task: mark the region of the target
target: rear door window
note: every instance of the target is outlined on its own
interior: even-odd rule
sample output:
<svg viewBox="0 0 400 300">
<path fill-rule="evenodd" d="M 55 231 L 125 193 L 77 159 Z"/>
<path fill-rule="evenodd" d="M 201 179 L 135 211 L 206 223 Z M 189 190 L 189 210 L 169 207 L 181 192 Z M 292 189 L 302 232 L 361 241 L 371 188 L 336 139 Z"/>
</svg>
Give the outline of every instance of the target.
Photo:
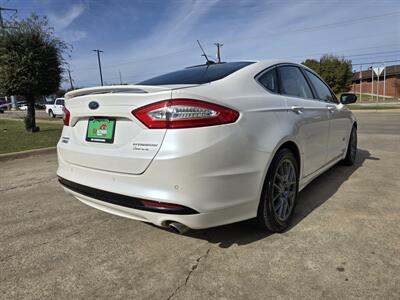
<svg viewBox="0 0 400 300">
<path fill-rule="evenodd" d="M 281 93 L 285 95 L 290 96 L 308 99 L 313 99 L 313 95 L 310 87 L 307 81 L 299 68 L 295 66 L 282 66 L 278 68 L 280 77 L 280 81 Z"/>
<path fill-rule="evenodd" d="M 277 93 L 279 92 L 278 87 L 277 76 L 276 72 L 276 68 L 274 68 L 272 69 L 267 71 L 259 77 L 257 79 L 259 82 L 261 84 L 268 90 L 272 92 Z"/>
</svg>

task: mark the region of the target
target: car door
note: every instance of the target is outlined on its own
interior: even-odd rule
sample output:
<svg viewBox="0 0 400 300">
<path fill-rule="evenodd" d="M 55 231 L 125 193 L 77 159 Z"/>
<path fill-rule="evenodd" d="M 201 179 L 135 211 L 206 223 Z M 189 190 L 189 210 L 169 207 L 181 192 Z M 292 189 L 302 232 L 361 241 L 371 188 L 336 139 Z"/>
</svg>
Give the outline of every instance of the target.
<svg viewBox="0 0 400 300">
<path fill-rule="evenodd" d="M 326 162 L 329 137 L 329 112 L 326 103 L 316 100 L 311 87 L 300 68 L 293 65 L 283 65 L 278 67 L 278 71 L 280 83 L 281 93 L 285 96 L 287 104 L 289 117 L 289 121 L 296 130 L 295 134 L 297 142 L 300 144 L 303 160 L 303 176 L 310 175 L 322 167 Z"/>
<path fill-rule="evenodd" d="M 306 75 L 309 79 L 319 100 L 323 101 L 328 109 L 330 122 L 330 131 L 328 145 L 328 150 L 327 161 L 330 162 L 344 155 L 348 141 L 350 129 L 351 129 L 351 123 L 349 115 L 350 113 L 346 107 L 339 103 L 337 99 L 326 83 L 315 74 L 307 69 L 304 69 Z"/>
</svg>

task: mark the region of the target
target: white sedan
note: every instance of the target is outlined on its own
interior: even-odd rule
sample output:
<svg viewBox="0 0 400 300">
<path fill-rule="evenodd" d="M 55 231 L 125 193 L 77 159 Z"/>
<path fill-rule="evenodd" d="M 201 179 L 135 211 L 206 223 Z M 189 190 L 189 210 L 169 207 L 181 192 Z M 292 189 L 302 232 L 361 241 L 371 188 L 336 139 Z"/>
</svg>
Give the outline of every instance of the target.
<svg viewBox="0 0 400 300">
<path fill-rule="evenodd" d="M 266 230 L 279 233 L 289 227 L 295 206 L 298 192 L 324 171 L 341 161 L 349 165 L 355 163 L 357 148 L 357 121 L 345 105 L 356 101 L 355 94 L 342 94 L 340 102 L 326 83 L 315 73 L 304 66 L 284 61 L 234 62 L 194 66 L 147 80 L 136 85 L 101 87 L 76 90 L 66 94 L 63 132 L 58 145 L 58 178 L 66 191 L 88 205 L 116 215 L 152 223 L 182 233 L 189 229 L 207 228 L 253 218 Z"/>
</svg>

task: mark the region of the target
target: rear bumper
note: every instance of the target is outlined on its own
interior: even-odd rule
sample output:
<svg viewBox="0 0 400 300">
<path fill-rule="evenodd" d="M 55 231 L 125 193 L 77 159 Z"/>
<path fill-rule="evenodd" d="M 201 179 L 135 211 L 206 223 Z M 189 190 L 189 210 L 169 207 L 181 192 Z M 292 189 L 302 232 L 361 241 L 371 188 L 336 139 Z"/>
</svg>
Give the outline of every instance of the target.
<svg viewBox="0 0 400 300">
<path fill-rule="evenodd" d="M 119 194 L 93 188 L 86 186 L 67 180 L 63 178 L 59 177 L 59 183 L 67 189 L 83 196 L 119 206 L 140 210 L 149 211 L 159 213 L 164 213 L 182 215 L 197 214 L 198 212 L 190 208 L 183 206 L 178 207 L 180 208 L 159 208 L 146 206 L 143 202 L 148 200 Z"/>
<path fill-rule="evenodd" d="M 167 212 L 163 213 L 149 211 L 140 209 L 136 209 L 114 204 L 89 197 L 63 186 L 64 190 L 85 204 L 92 207 L 108 213 L 127 218 L 140 221 L 151 223 L 161 227 L 165 227 L 172 222 L 178 222 L 192 229 L 201 229 L 213 227 L 236 222 L 254 217 L 253 213 L 254 209 L 254 204 L 249 203 L 234 207 L 207 213 L 185 214 L 172 214 Z"/>
</svg>

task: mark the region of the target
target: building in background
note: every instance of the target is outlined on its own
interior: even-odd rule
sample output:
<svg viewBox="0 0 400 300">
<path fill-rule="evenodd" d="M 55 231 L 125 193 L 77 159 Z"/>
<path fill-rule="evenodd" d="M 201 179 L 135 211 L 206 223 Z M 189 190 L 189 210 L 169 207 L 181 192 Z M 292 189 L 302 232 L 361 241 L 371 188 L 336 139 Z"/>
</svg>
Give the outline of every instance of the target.
<svg viewBox="0 0 400 300">
<path fill-rule="evenodd" d="M 378 80 L 378 76 L 376 73 L 377 67 L 374 72 L 374 70 L 370 68 L 367 70 L 359 72 L 354 72 L 352 82 L 352 92 L 357 93 L 370 94 L 383 96 L 384 95 L 391 97 L 400 98 L 400 65 L 393 65 L 391 66 L 387 66 L 385 71 L 382 66 L 380 70 L 379 81 Z"/>
</svg>

